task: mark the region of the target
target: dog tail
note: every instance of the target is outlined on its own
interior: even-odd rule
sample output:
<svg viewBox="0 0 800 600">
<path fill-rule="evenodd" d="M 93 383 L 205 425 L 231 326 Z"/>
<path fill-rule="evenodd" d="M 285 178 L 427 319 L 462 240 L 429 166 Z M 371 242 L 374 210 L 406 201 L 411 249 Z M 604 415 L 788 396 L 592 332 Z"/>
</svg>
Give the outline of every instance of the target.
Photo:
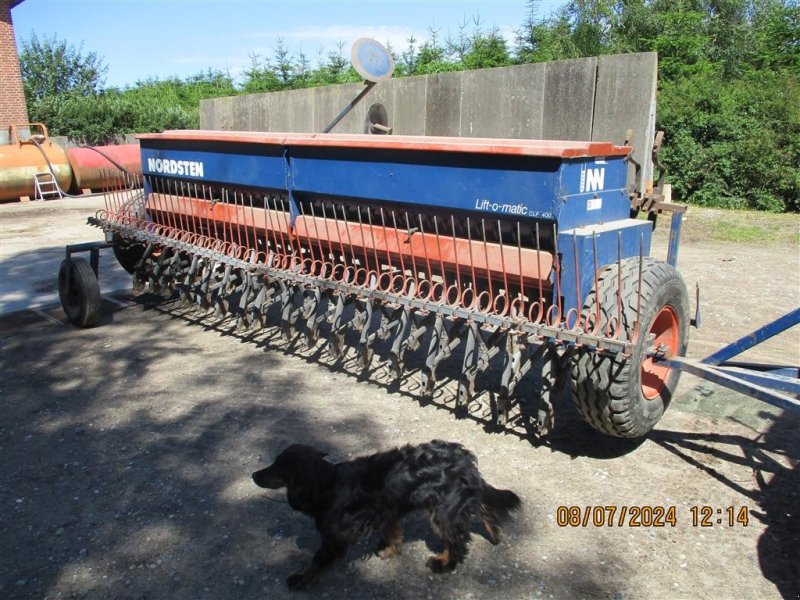
<svg viewBox="0 0 800 600">
<path fill-rule="evenodd" d="M 482 495 L 482 504 L 493 513 L 500 518 L 504 518 L 511 512 L 518 510 L 521 505 L 521 499 L 512 490 L 502 490 L 493 487 L 485 483 Z"/>
</svg>

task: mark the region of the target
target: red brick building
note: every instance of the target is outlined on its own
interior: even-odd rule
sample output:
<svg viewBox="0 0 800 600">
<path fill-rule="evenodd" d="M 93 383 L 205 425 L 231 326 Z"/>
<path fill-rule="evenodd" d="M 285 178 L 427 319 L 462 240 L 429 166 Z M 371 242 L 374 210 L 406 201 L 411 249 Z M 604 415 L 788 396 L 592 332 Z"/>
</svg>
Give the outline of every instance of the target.
<svg viewBox="0 0 800 600">
<path fill-rule="evenodd" d="M 11 124 L 28 123 L 28 114 L 24 95 L 22 78 L 11 13 L 12 8 L 22 3 L 24 0 L 0 0 L 0 127 L 6 127 Z"/>
</svg>

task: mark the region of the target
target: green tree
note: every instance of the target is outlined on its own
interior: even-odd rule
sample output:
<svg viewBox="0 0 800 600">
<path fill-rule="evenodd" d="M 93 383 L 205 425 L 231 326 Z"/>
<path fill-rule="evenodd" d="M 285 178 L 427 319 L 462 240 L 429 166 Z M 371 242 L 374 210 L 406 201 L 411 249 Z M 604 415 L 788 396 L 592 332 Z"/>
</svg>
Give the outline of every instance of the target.
<svg viewBox="0 0 800 600">
<path fill-rule="evenodd" d="M 473 34 L 468 51 L 463 56 L 462 63 L 466 69 L 472 69 L 487 68 L 505 66 L 512 64 L 511 56 L 507 47 L 507 43 L 497 29 L 493 28 L 486 33 L 479 29 Z"/>
<path fill-rule="evenodd" d="M 24 84 L 24 89 L 27 102 L 31 103 L 46 97 L 66 93 L 84 96 L 96 94 L 102 91 L 108 67 L 95 52 L 84 53 L 82 44 L 77 47 L 53 36 L 40 39 L 36 34 L 32 33 L 30 39 L 21 41 L 20 63 Z"/>
</svg>

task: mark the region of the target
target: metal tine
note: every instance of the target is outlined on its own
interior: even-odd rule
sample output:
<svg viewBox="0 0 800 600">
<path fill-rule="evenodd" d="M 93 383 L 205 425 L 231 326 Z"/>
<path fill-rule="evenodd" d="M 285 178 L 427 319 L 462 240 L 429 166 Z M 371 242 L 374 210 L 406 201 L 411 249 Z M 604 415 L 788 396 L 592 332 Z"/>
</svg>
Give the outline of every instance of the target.
<svg viewBox="0 0 800 600">
<path fill-rule="evenodd" d="M 618 338 L 622 330 L 623 321 L 622 318 L 622 273 L 621 269 L 622 243 L 622 231 L 617 231 L 617 280 L 618 285 L 617 294 L 617 324 L 613 334 L 614 339 Z"/>
<path fill-rule="evenodd" d="M 190 224 L 191 214 L 191 201 L 187 201 L 189 185 L 188 182 L 180 181 L 180 191 L 179 193 L 176 185 L 176 197 L 173 202 L 177 205 L 184 204 L 184 208 L 178 212 L 180 224 L 179 230 L 184 231 L 189 231 L 191 228 Z"/>
<path fill-rule="evenodd" d="M 331 277 L 334 277 L 333 271 L 335 270 L 336 262 L 337 262 L 335 250 L 331 239 L 331 235 L 329 229 L 329 222 L 326 215 L 325 206 L 324 202 L 321 202 L 322 216 L 324 222 L 327 242 L 328 247 L 329 251 L 329 261 L 331 265 L 332 272 L 331 273 Z M 312 205 L 312 215 L 313 213 L 313 203 Z"/>
<path fill-rule="evenodd" d="M 221 226 L 218 220 L 215 220 L 216 228 L 218 231 L 221 227 L 220 237 L 221 241 L 227 243 L 228 241 L 228 234 L 227 221 L 223 220 L 222 219 Z M 220 203 L 224 204 L 228 204 L 227 196 L 228 198 L 228 193 L 227 188 L 220 188 Z"/>
<path fill-rule="evenodd" d="M 453 253 L 455 260 L 456 284 L 458 292 L 458 297 L 457 301 L 460 301 L 462 291 L 460 269 L 459 259 L 457 251 L 457 243 L 456 236 L 454 215 L 450 214 L 451 226 L 451 233 L 453 241 Z"/>
<path fill-rule="evenodd" d="M 334 237 L 330 231 L 330 221 L 327 214 L 325 201 L 324 200 L 320 202 L 320 208 L 322 212 L 322 217 L 325 228 L 327 243 L 329 250 L 330 261 L 332 269 L 332 275 L 339 261 L 339 255 L 336 250 Z"/>
<path fill-rule="evenodd" d="M 273 221 L 273 209 L 270 207 L 269 202 L 273 197 L 270 195 L 265 198 L 266 214 L 265 221 L 268 221 L 266 229 L 266 233 L 269 245 L 267 263 L 270 266 L 274 267 L 277 260 L 277 256 L 279 253 L 278 231 Z"/>
<path fill-rule="evenodd" d="M 334 215 L 334 222 L 336 234 L 336 240 L 339 244 L 339 251 L 340 253 L 335 262 L 341 262 L 346 265 L 346 253 L 344 249 L 344 245 L 339 234 L 338 227 L 338 221 L 335 214 L 335 205 L 331 202 Z M 323 201 L 322 205 L 323 217 L 326 221 L 326 231 L 328 226 L 328 218 L 325 209 L 325 204 Z M 329 235 L 329 241 L 331 236 Z"/>
<path fill-rule="evenodd" d="M 150 210 L 150 215 L 153 220 L 157 219 L 162 210 L 159 186 L 159 182 L 157 178 L 151 177 L 150 186 L 153 192 L 149 195 L 148 202 Z"/>
<path fill-rule="evenodd" d="M 214 211 L 211 211 L 207 217 L 208 227 L 208 238 L 214 240 L 220 240 L 219 223 L 214 217 Z M 208 198 L 212 208 L 220 201 L 214 195 L 214 190 L 209 186 L 207 189 Z"/>
<path fill-rule="evenodd" d="M 504 245 L 502 233 L 502 228 L 500 220 L 497 220 L 498 232 L 498 238 L 500 246 L 501 266 L 503 273 L 504 291 L 506 298 L 506 312 L 510 311 L 510 290 L 509 290 L 507 274 L 504 257 Z"/>
<path fill-rule="evenodd" d="M 180 231 L 183 223 L 181 215 L 181 211 L 178 210 L 177 203 L 175 200 L 178 193 L 178 182 L 169 180 L 166 185 L 167 193 L 167 203 L 169 215 L 169 226 Z"/>
<path fill-rule="evenodd" d="M 253 204 L 253 194 L 248 192 L 249 216 L 249 224 L 245 230 L 246 236 L 246 244 L 253 263 L 257 262 L 258 245 L 257 236 L 257 229 Z M 252 235 L 252 245 L 250 241 L 250 235 Z"/>
<path fill-rule="evenodd" d="M 575 273 L 576 297 L 576 320 L 573 329 L 576 331 L 580 329 L 582 320 L 582 297 L 580 283 L 580 269 L 577 245 L 577 237 L 574 232 L 572 236 L 573 246 L 573 250 Z M 565 325 L 569 327 L 568 319 Z"/>
<path fill-rule="evenodd" d="M 392 209 L 392 224 L 394 228 L 394 233 L 395 239 L 397 243 L 397 253 L 400 258 L 400 269 L 402 273 L 404 281 L 406 276 L 406 263 L 403 257 L 403 242 L 400 238 L 400 229 L 397 225 L 397 213 Z M 407 288 L 405 291 L 408 292 Z"/>
<path fill-rule="evenodd" d="M 371 237 L 374 260 L 374 268 L 369 270 L 373 270 L 380 277 L 380 262 L 374 235 L 374 231 L 371 220 L 370 211 L 367 209 L 367 216 L 369 220 L 369 228 Z M 363 224 L 361 213 L 361 206 L 357 207 L 359 219 L 359 223 Z M 378 283 L 377 281 L 373 283 L 376 287 Z M 362 242 L 363 240 L 363 226 L 362 228 Z"/>
<path fill-rule="evenodd" d="M 241 246 L 241 224 L 239 223 L 238 214 L 239 205 L 238 200 L 239 195 L 236 189 L 232 190 L 233 199 L 232 203 L 233 209 L 233 216 L 231 216 L 231 209 L 228 208 L 227 213 L 229 216 L 228 221 L 230 225 L 231 235 L 231 243 L 239 247 Z"/>
<path fill-rule="evenodd" d="M 181 187 L 184 182 L 171 182 L 168 186 L 168 195 L 167 199 L 170 207 L 170 211 L 172 220 L 171 225 L 174 229 L 183 230 L 183 216 L 182 211 L 178 209 L 178 204 L 177 200 L 179 184 Z"/>
<path fill-rule="evenodd" d="M 493 289 L 489 260 L 488 248 L 485 224 L 485 219 L 481 218 L 482 237 L 484 249 L 487 279 L 488 284 L 490 301 L 491 303 L 487 309 L 487 312 L 490 312 L 495 300 Z"/>
<path fill-rule="evenodd" d="M 471 221 L 468 215 L 466 219 L 469 256 L 471 279 L 471 286 L 473 297 L 473 306 L 477 301 L 478 288 L 473 253 L 471 231 Z"/>
<path fill-rule="evenodd" d="M 429 292 L 431 292 L 433 284 L 432 279 L 433 272 L 432 270 L 429 256 L 427 252 L 427 244 L 425 236 L 425 232 L 421 213 L 418 213 L 419 228 L 423 239 L 423 248 L 424 252 L 427 271 L 426 276 L 429 286 Z"/>
<path fill-rule="evenodd" d="M 228 226 L 227 231 L 227 236 L 225 241 L 231 246 L 236 244 L 236 236 L 233 230 L 233 220 L 231 217 L 231 206 L 236 211 L 236 190 L 225 188 L 225 204 L 227 205 L 225 208 L 225 224 Z M 231 195 L 233 195 L 233 200 L 231 200 Z"/>
<path fill-rule="evenodd" d="M 391 288 L 391 281 L 393 277 L 394 267 L 391 256 L 388 240 L 389 240 L 385 219 L 385 215 L 382 208 L 380 209 L 381 219 L 381 226 L 383 230 L 384 236 L 384 243 L 386 247 L 387 262 L 387 266 L 390 283 L 388 288 Z M 371 216 L 370 218 L 370 225 L 371 223 Z"/>
<path fill-rule="evenodd" d="M 308 247 L 306 250 L 309 260 L 314 261 L 314 257 L 313 242 L 309 237 L 307 240 Z M 302 218 L 305 223 L 305 211 L 303 203 L 299 202 L 298 204 L 299 218 Z M 295 234 L 299 244 L 302 248 L 303 244 L 299 233 Z M 297 230 L 297 224 L 295 224 L 295 230 Z"/>
<path fill-rule="evenodd" d="M 205 213 L 206 227 L 205 234 L 208 239 L 216 236 L 216 230 L 215 230 L 211 220 L 211 210 L 204 211 Z M 207 185 L 203 184 L 202 186 L 203 194 L 203 198 L 208 204 L 212 204 L 214 200 L 211 195 L 211 189 Z"/>
<path fill-rule="evenodd" d="M 191 202 L 183 202 L 186 206 L 182 210 L 177 210 L 179 223 L 179 229 L 182 231 L 188 231 L 190 227 L 189 223 L 190 215 L 186 213 L 186 209 L 191 210 Z M 181 201 L 187 198 L 188 194 L 188 185 L 185 181 L 180 181 L 175 190 L 176 196 L 173 200 L 173 204 L 177 206 L 181 204 Z"/>
<path fill-rule="evenodd" d="M 342 212 L 342 218 L 344 225 L 349 247 L 350 247 L 351 261 L 354 269 L 357 261 L 350 234 L 349 222 L 347 221 L 347 217 L 344 204 L 341 206 Z M 335 208 L 334 213 L 335 215 Z"/>
<path fill-rule="evenodd" d="M 278 199 L 276 195 L 271 195 L 272 207 L 269 209 L 270 221 L 272 229 L 275 247 L 274 253 L 277 255 L 286 255 L 286 245 L 284 239 L 284 235 L 280 223 L 278 214 L 279 210 L 277 205 Z"/>
<path fill-rule="evenodd" d="M 418 286 L 419 271 L 417 270 L 416 258 L 412 248 L 411 239 L 416 231 L 411 226 L 408 211 L 404 211 L 407 234 L 407 242 L 409 246 L 409 251 L 412 263 L 412 279 L 414 288 L 413 293 L 416 294 Z"/>
<path fill-rule="evenodd" d="M 250 217 L 252 225 L 252 247 L 255 264 L 259 262 L 258 255 L 263 250 L 266 257 L 266 225 L 263 219 L 264 215 L 263 209 L 256 209 L 256 203 L 257 201 L 253 193 L 249 193 Z M 262 228 L 264 231 L 262 234 Z"/>
<path fill-rule="evenodd" d="M 239 241 L 238 230 L 238 223 L 236 223 L 235 215 L 232 219 L 231 214 L 232 211 L 236 216 L 237 208 L 237 190 L 234 188 L 227 190 L 226 199 L 226 204 L 229 204 L 226 208 L 226 221 L 228 225 L 229 237 L 228 242 L 232 245 L 238 246 Z"/>
<path fill-rule="evenodd" d="M 272 220 L 272 209 L 269 204 L 272 199 L 272 194 L 267 194 L 264 198 L 264 211 L 265 215 L 264 224 L 264 238 L 266 242 L 267 267 L 271 267 L 275 266 L 276 258 L 278 251 L 278 243 L 275 231 L 275 224 Z"/>
<path fill-rule="evenodd" d="M 279 212 L 281 212 L 284 223 L 284 227 L 281 231 L 285 230 L 285 237 L 289 252 L 292 257 L 299 255 L 299 249 L 295 247 L 295 243 L 293 240 L 292 229 L 288 211 L 286 205 L 288 198 L 282 195 L 280 197 L 280 203 L 281 207 Z M 290 270 L 292 265 L 289 264 Z M 277 204 L 277 197 L 276 202 Z"/>
<path fill-rule="evenodd" d="M 318 247 L 320 252 L 320 256 L 319 260 L 323 263 L 327 262 L 325 252 L 322 246 L 321 238 L 319 234 L 318 224 L 316 218 L 314 211 L 314 206 L 313 201 L 310 206 L 311 210 L 312 220 L 315 230 L 315 235 Z M 326 276 L 330 276 L 330 273 L 326 273 Z M 301 204 L 301 212 L 302 210 L 302 202 Z M 327 257 L 330 258 L 330 256 Z"/>
<path fill-rule="evenodd" d="M 637 316 L 634 331 L 633 339 L 637 339 L 640 333 L 641 321 L 641 309 L 642 291 L 643 269 L 643 257 L 644 233 L 640 234 L 639 257 L 638 279 L 637 290 Z"/>
<path fill-rule="evenodd" d="M 289 222 L 289 216 L 286 211 L 284 196 L 274 196 L 275 213 L 275 217 L 279 227 L 282 254 L 287 257 L 292 257 L 295 253 L 295 249 L 290 235 Z M 287 270 L 291 270 L 291 261 L 286 263 Z M 277 205 L 280 201 L 280 207 Z"/>
<path fill-rule="evenodd" d="M 446 273 L 442 257 L 442 253 L 438 223 L 438 219 L 437 215 L 434 215 L 434 225 L 437 247 L 437 253 L 439 260 L 443 285 L 442 300 L 446 302 L 446 291 L 448 288 Z"/>
<path fill-rule="evenodd" d="M 523 274 L 522 254 L 521 233 L 521 225 L 519 221 L 516 221 L 517 233 L 518 257 L 519 279 L 520 279 L 519 283 L 520 287 L 519 292 L 520 304 L 519 313 L 524 316 L 526 314 L 525 307 L 524 279 Z M 539 258 L 537 252 L 537 259 Z"/>
<path fill-rule="evenodd" d="M 227 224 L 225 220 L 212 219 L 212 223 L 214 224 L 215 232 L 215 239 L 218 239 L 223 242 L 227 242 Z M 218 202 L 221 204 L 227 204 L 227 188 L 219 188 L 219 198 Z"/>
<path fill-rule="evenodd" d="M 155 178 L 151 178 L 151 188 L 154 193 L 150 195 L 150 199 L 149 200 L 152 204 L 153 211 L 158 215 L 163 212 L 162 202 L 160 189 L 159 180 Z M 152 213 L 150 217 L 153 217 Z"/>
<path fill-rule="evenodd" d="M 596 316 L 595 325 L 591 332 L 600 332 L 601 322 L 601 297 L 599 291 L 600 290 L 599 283 L 599 269 L 597 251 L 597 239 L 596 232 L 593 232 L 592 240 L 593 242 L 593 255 L 594 277 L 594 287 L 596 298 L 595 304 L 596 310 Z M 587 317 L 587 326 L 588 324 L 588 315 Z M 587 333 L 591 333 L 588 330 Z"/>
<path fill-rule="evenodd" d="M 195 206 L 199 205 L 199 200 L 197 192 L 197 183 L 187 183 L 187 194 L 193 199 L 195 199 L 192 205 L 190 219 L 190 229 L 191 233 L 199 233 L 201 226 L 199 222 L 198 212 Z"/>
<path fill-rule="evenodd" d="M 224 197 L 223 201 L 227 205 L 225 209 L 225 218 L 224 222 L 225 232 L 225 241 L 230 245 L 235 244 L 236 241 L 234 235 L 233 220 L 229 218 L 230 212 L 231 211 L 230 207 L 232 204 L 235 208 L 235 199 L 236 192 L 228 188 L 224 188 Z M 234 197 L 234 201 L 231 201 L 231 193 Z"/>
<path fill-rule="evenodd" d="M 345 267 L 348 267 L 350 263 L 353 263 L 355 258 L 353 254 L 352 245 L 348 244 L 350 247 L 350 252 L 351 258 L 348 264 L 347 251 L 344 244 L 344 237 L 341 233 L 335 202 L 331 202 L 331 212 L 332 212 L 335 225 L 336 235 L 340 245 L 341 259 Z M 345 229 L 347 229 L 347 225 L 345 221 Z M 345 276 L 346 278 L 347 271 L 345 271 Z"/>
<path fill-rule="evenodd" d="M 164 180 L 160 180 L 160 197 L 163 207 L 162 213 L 159 218 L 159 220 L 169 227 L 175 227 L 175 218 L 174 211 L 171 210 L 170 191 L 169 182 Z"/>
<path fill-rule="evenodd" d="M 105 200 L 106 213 L 109 217 L 116 213 L 116 206 L 118 202 L 118 195 L 119 191 L 117 187 L 114 187 L 106 193 Z M 104 168 L 101 172 L 101 177 L 107 177 L 107 172 Z"/>
<path fill-rule="evenodd" d="M 208 211 L 191 211 L 194 218 L 194 232 L 198 235 L 203 235 L 203 220 L 202 213 Z M 199 200 L 203 200 L 203 196 L 202 193 L 198 193 L 198 188 L 196 183 L 192 183 L 191 190 L 192 197 L 198 199 L 198 205 L 200 204 Z"/>
<path fill-rule="evenodd" d="M 239 236 L 239 245 L 240 247 L 249 249 L 249 232 L 250 226 L 247 220 L 247 213 L 245 204 L 246 196 L 245 192 L 240 190 L 238 195 L 239 199 L 236 210 L 236 220 Z"/>
<path fill-rule="evenodd" d="M 180 231 L 185 231 L 183 211 L 178 208 L 179 189 L 183 191 L 184 182 L 182 181 L 172 182 L 172 188 L 169 195 L 168 200 L 171 208 L 170 211 L 173 215 L 173 227 Z"/>
<path fill-rule="evenodd" d="M 397 226 L 395 210 L 392 210 L 391 213 L 393 221 L 393 229 L 397 246 L 398 254 L 400 262 L 401 274 L 404 278 L 406 275 L 406 269 L 403 255 L 401 239 L 400 238 L 400 232 Z M 381 208 L 382 218 L 384 217 L 383 212 L 383 208 Z"/>
<path fill-rule="evenodd" d="M 558 310 L 558 319 L 556 323 L 548 323 L 551 327 L 556 327 L 560 326 L 563 316 L 563 305 L 561 293 L 561 270 L 558 245 L 558 240 L 556 224 L 553 224 L 554 256 L 555 260 L 554 261 L 556 273 L 555 281 L 556 285 L 556 299 Z"/>
<path fill-rule="evenodd" d="M 116 213 L 116 205 L 118 201 L 118 194 L 119 190 L 115 187 L 110 190 L 106 193 L 105 200 L 105 206 L 106 214 L 110 217 Z M 101 172 L 101 177 L 106 177 L 107 173 L 104 168 Z"/>
<path fill-rule="evenodd" d="M 240 190 L 239 195 L 240 202 L 237 207 L 237 223 L 239 231 L 239 246 L 246 249 L 249 256 L 250 245 L 249 240 L 251 225 L 248 220 L 249 213 L 247 210 L 247 206 L 246 202 L 247 196 L 245 192 Z"/>
</svg>

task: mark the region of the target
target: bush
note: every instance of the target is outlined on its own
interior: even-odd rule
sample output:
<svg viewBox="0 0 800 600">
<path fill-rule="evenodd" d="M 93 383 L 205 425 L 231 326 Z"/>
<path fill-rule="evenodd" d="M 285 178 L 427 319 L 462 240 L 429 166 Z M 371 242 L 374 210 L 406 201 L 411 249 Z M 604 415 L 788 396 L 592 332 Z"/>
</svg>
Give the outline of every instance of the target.
<svg viewBox="0 0 800 600">
<path fill-rule="evenodd" d="M 725 80 L 716 73 L 662 82 L 659 98 L 658 126 L 667 132 L 663 160 L 677 196 L 699 205 L 777 211 L 800 211 L 800 78 L 789 69 L 778 71 L 755 71 L 735 79 Z"/>
</svg>

